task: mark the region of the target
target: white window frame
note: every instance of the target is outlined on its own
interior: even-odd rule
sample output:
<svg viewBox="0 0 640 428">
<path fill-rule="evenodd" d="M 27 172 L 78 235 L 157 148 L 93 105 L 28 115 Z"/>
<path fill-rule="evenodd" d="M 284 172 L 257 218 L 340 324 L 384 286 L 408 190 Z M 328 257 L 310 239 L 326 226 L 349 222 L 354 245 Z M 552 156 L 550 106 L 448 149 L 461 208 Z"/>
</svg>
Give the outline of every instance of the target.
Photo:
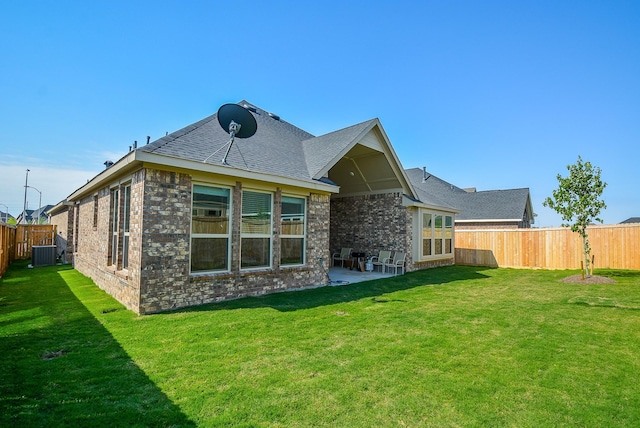
<svg viewBox="0 0 640 428">
<path fill-rule="evenodd" d="M 128 269 L 129 263 L 130 235 L 131 206 L 131 182 L 121 185 L 122 195 L 123 210 L 122 245 L 122 269 Z"/>
<path fill-rule="evenodd" d="M 232 237 L 233 205 L 233 190 L 230 186 L 225 186 L 209 183 L 198 183 L 200 182 L 192 184 L 192 201 L 190 213 L 190 236 L 189 243 L 190 247 L 189 252 L 189 268 L 190 274 L 195 275 L 208 274 L 227 273 L 231 271 L 232 257 Z M 196 186 L 208 187 L 227 190 L 229 195 L 227 214 L 227 230 L 225 234 L 199 233 L 193 233 L 193 211 L 200 209 L 193 205 Z M 193 239 L 204 239 L 202 238 L 227 239 L 227 263 L 225 269 L 200 270 L 192 271 L 191 268 L 192 247 Z"/>
<path fill-rule="evenodd" d="M 450 258 L 454 257 L 455 247 L 455 221 L 454 214 L 450 213 L 432 210 L 421 209 L 419 212 L 418 226 L 419 234 L 419 243 L 418 248 L 420 260 L 428 260 Z M 431 234 L 430 238 L 425 238 L 424 234 L 424 217 L 425 213 L 431 215 Z M 431 239 L 431 254 L 424 255 L 424 239 Z M 436 253 L 436 241 L 440 240 L 441 253 Z M 451 243 L 450 252 L 446 252 L 447 246 L 447 239 L 451 239 Z M 441 227 L 436 227 L 438 216 L 440 220 Z M 450 228 L 446 226 L 450 224 Z"/>
<path fill-rule="evenodd" d="M 307 209 L 308 203 L 307 198 L 297 195 L 293 195 L 283 194 L 281 198 L 281 211 L 280 226 L 282 229 L 282 224 L 284 220 L 284 216 L 282 212 L 282 201 L 285 198 L 290 198 L 299 199 L 303 201 L 303 235 L 285 235 L 281 229 L 280 238 L 280 256 L 282 260 L 282 241 L 286 239 L 298 239 L 302 238 L 302 262 L 294 264 L 285 264 L 283 265 L 280 259 L 280 267 L 285 268 L 297 267 L 306 265 L 306 245 L 307 241 L 306 237 L 307 227 Z"/>
<path fill-rule="evenodd" d="M 120 187 L 118 186 L 110 189 L 110 221 L 111 225 L 110 236 L 110 265 L 117 268 L 118 264 L 119 236 L 120 212 Z"/>
<path fill-rule="evenodd" d="M 273 268 L 273 240 L 274 204 L 274 193 L 250 188 L 242 189 L 241 213 L 240 214 L 241 221 L 240 228 L 240 250 L 239 265 L 241 271 L 245 271 L 271 269 Z M 243 221 L 245 217 L 244 210 L 244 196 L 246 192 L 268 194 L 270 199 L 269 216 L 269 233 L 248 233 L 243 230 Z M 243 267 L 243 249 L 242 243 L 245 238 L 257 238 L 268 239 L 268 248 L 269 252 L 267 265 Z"/>
</svg>

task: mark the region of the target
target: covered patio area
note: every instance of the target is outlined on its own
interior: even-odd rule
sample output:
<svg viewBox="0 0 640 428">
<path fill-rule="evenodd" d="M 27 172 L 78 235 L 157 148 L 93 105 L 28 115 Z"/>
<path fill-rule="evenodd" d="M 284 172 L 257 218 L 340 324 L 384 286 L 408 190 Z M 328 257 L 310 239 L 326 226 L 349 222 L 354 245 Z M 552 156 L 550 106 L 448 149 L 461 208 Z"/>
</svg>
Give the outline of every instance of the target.
<svg viewBox="0 0 640 428">
<path fill-rule="evenodd" d="M 376 271 L 367 271 L 361 272 L 357 270 L 350 270 L 349 268 L 337 267 L 331 267 L 328 272 L 330 283 L 329 285 L 335 286 L 336 285 L 343 285 L 373 280 L 377 279 L 393 277 L 395 274 Z"/>
</svg>

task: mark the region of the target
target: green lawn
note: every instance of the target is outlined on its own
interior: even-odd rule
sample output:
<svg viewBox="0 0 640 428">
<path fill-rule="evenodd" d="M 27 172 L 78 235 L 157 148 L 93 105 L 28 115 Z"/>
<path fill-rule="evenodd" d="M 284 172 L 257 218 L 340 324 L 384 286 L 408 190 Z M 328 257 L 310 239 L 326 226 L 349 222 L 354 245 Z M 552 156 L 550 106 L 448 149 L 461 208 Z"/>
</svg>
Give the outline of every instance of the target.
<svg viewBox="0 0 640 428">
<path fill-rule="evenodd" d="M 616 279 L 616 284 L 591 285 L 562 283 L 558 280 L 577 272 L 450 267 L 416 272 L 390 279 L 252 298 L 150 316 L 135 316 L 70 267 L 26 268 L 26 263 L 15 263 L 0 283 L 0 426 L 328 426 L 335 427 L 408 426 L 640 426 L 640 272 L 599 270 L 595 273 Z"/>
</svg>

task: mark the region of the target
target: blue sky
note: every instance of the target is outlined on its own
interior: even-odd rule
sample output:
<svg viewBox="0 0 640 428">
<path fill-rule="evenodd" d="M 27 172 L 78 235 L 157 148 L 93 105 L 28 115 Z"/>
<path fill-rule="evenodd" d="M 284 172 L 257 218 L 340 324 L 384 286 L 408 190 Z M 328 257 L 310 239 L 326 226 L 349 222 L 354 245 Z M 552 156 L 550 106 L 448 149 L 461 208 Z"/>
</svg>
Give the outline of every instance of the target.
<svg viewBox="0 0 640 428">
<path fill-rule="evenodd" d="M 405 168 L 425 166 L 433 174 L 456 185 L 483 190 L 530 187 L 537 226 L 560 226 L 561 218 L 541 203 L 557 186 L 556 176 L 581 157 L 602 169 L 602 177 L 608 184 L 603 197 L 608 207 L 603 213 L 604 223 L 617 223 L 640 213 L 640 45 L 640 1 L 396 1 L 316 2 L 114 1 L 2 2 L 0 11 L 0 209 L 17 216 L 23 208 L 25 173 L 29 168 L 29 184 L 42 192 L 43 204 L 56 204 L 104 168 L 104 160 L 118 160 L 135 140 L 142 144 L 149 134 L 153 140 L 214 113 L 221 104 L 247 100 L 318 136 L 378 116 Z M 39 192 L 28 189 L 29 209 L 38 206 Z"/>
</svg>

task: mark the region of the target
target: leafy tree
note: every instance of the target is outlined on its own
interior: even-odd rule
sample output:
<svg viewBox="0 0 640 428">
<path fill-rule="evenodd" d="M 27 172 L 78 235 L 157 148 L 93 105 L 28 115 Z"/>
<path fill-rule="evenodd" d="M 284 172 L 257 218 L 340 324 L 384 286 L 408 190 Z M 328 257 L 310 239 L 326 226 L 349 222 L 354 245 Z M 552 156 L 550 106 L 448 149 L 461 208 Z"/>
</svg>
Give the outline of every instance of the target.
<svg viewBox="0 0 640 428">
<path fill-rule="evenodd" d="M 588 275 L 589 270 L 591 250 L 588 239 L 587 227 L 594 221 L 603 222 L 599 217 L 601 210 L 606 208 L 605 202 L 600 199 L 607 184 L 601 180 L 601 168 L 593 166 L 590 162 L 584 162 L 579 155 L 576 164 L 566 166 L 569 172 L 568 177 L 563 177 L 558 173 L 557 178 L 560 187 L 552 192 L 552 197 L 547 197 L 543 202 L 544 206 L 552 208 L 561 215 L 564 222 L 561 226 L 570 227 L 573 232 L 577 232 L 582 238 L 583 244 L 584 267 Z"/>
</svg>

